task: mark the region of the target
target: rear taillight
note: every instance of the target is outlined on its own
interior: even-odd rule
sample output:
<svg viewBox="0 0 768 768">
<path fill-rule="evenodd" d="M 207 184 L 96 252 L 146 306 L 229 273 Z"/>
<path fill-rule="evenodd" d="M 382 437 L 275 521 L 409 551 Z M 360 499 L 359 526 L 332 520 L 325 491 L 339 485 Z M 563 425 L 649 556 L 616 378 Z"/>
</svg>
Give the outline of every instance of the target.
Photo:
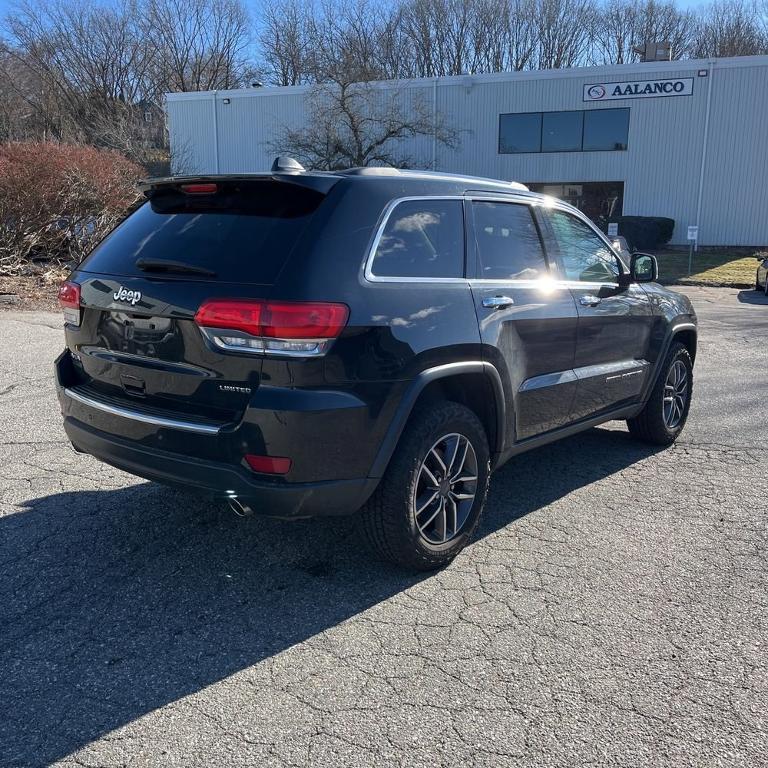
<svg viewBox="0 0 768 768">
<path fill-rule="evenodd" d="M 196 313 L 195 320 L 209 339 L 218 347 L 232 351 L 301 356 L 315 356 L 324 354 L 334 339 L 339 336 L 346 324 L 349 312 L 345 304 L 318 302 L 278 302 L 274 301 L 217 299 L 204 302 Z"/>
<path fill-rule="evenodd" d="M 58 295 L 58 301 L 63 311 L 65 322 L 74 325 L 80 326 L 80 309 L 81 289 L 79 284 L 69 281 L 65 281 L 60 285 Z"/>
</svg>

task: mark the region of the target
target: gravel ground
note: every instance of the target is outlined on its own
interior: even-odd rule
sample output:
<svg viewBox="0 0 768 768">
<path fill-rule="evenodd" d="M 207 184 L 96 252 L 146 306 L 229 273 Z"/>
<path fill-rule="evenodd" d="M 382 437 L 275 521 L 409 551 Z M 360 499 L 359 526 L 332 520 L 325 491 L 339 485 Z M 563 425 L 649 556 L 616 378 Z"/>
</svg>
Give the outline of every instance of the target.
<svg viewBox="0 0 768 768">
<path fill-rule="evenodd" d="M 426 577 L 404 574 L 369 559 L 351 520 L 287 522 L 237 518 L 220 505 L 144 482 L 70 451 L 61 428 L 50 367 L 63 342 L 58 314 L 0 313 L 0 415 L 5 436 L 0 450 L 0 766 L 373 766 L 755 766 L 768 764 L 768 674 L 766 662 L 768 562 L 766 452 L 768 301 L 749 291 L 689 288 L 702 324 L 694 403 L 688 427 L 676 446 L 659 452 L 631 441 L 622 423 L 594 430 L 511 461 L 494 476 L 481 535 L 447 570 Z"/>
</svg>

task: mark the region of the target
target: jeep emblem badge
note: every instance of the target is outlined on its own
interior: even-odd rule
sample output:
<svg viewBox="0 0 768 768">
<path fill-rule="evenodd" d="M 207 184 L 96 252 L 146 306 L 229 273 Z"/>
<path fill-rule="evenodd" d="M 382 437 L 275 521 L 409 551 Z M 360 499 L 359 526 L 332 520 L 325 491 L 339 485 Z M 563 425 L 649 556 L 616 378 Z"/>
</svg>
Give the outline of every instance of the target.
<svg viewBox="0 0 768 768">
<path fill-rule="evenodd" d="M 112 296 L 115 301 L 123 301 L 129 303 L 134 307 L 141 299 L 142 295 L 140 291 L 128 290 L 121 285 Z"/>
</svg>

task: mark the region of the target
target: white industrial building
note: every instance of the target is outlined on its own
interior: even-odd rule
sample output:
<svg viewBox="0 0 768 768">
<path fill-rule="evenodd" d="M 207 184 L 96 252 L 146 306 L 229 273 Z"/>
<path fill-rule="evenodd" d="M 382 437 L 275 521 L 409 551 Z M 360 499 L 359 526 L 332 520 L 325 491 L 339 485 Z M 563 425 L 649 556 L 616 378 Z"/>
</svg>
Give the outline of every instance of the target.
<svg viewBox="0 0 768 768">
<path fill-rule="evenodd" d="M 428 136 L 411 140 L 405 150 L 425 168 L 520 181 L 534 189 L 568 199 L 596 218 L 610 214 L 665 216 L 676 220 L 672 244 L 685 244 L 689 225 L 698 225 L 699 245 L 765 246 L 768 242 L 768 56 L 662 62 L 559 70 L 471 75 L 379 83 L 383 98 L 417 99 L 461 134 L 457 148 L 447 148 Z M 268 171 L 274 156 L 273 143 L 285 128 L 299 128 L 307 119 L 309 86 L 168 94 L 167 109 L 174 172 L 215 173 Z"/>
</svg>

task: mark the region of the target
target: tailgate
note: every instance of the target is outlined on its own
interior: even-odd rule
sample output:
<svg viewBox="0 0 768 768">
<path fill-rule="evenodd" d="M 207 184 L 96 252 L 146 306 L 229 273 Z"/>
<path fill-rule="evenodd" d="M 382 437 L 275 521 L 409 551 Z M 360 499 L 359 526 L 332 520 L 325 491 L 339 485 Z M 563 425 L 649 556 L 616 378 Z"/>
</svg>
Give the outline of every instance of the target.
<svg viewBox="0 0 768 768">
<path fill-rule="evenodd" d="M 246 406 L 250 395 L 259 385 L 262 363 L 260 356 L 230 354 L 214 349 L 205 339 L 194 318 L 197 308 L 213 291 L 217 296 L 241 295 L 242 285 L 218 284 L 214 290 L 206 283 L 191 281 L 156 281 L 79 275 L 77 279 L 81 286 L 81 326 L 66 325 L 67 346 L 74 354 L 79 383 L 92 392 L 135 403 L 140 400 L 147 406 L 224 421 L 238 419 Z"/>
</svg>

